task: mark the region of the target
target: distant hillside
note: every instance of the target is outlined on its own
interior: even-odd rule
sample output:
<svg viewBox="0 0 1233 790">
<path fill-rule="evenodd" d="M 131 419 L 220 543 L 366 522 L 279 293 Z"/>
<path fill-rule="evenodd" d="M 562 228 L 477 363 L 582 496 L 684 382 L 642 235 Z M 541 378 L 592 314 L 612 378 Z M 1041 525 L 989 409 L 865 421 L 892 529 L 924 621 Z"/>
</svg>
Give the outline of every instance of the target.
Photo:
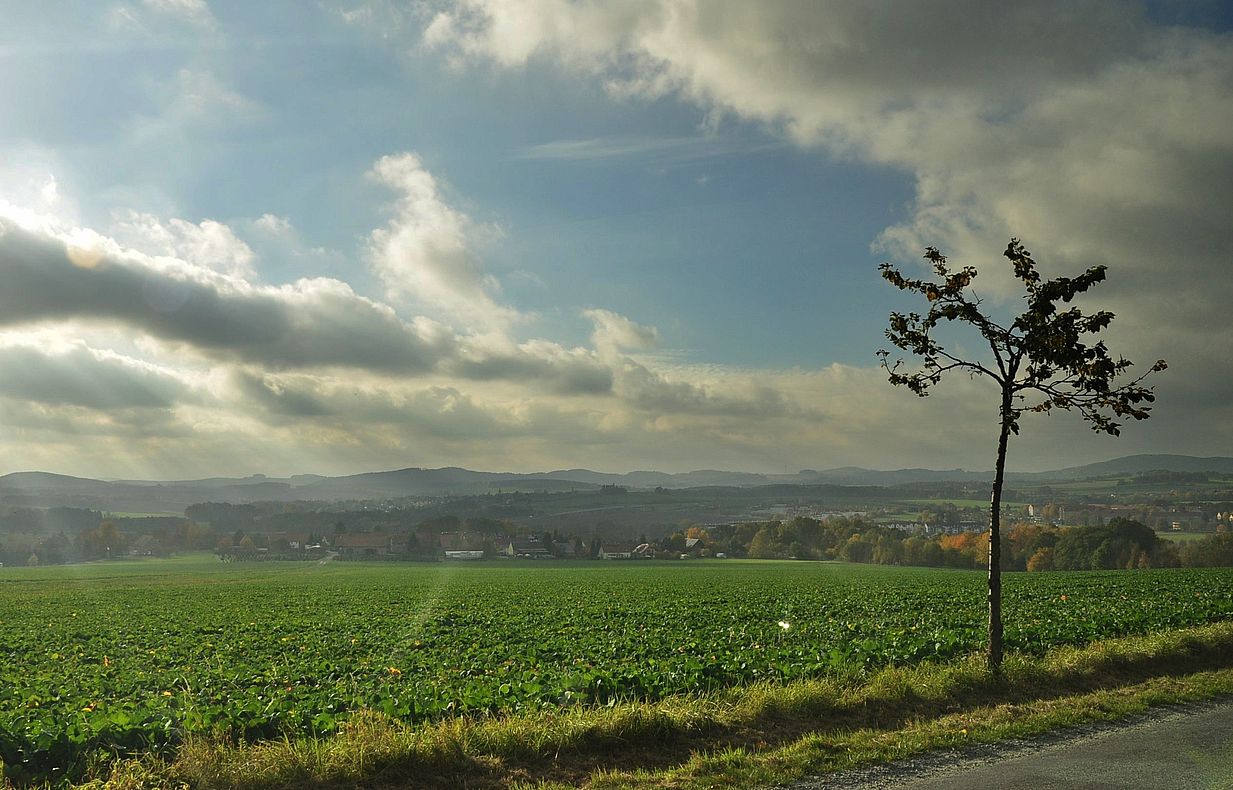
<svg viewBox="0 0 1233 790">
<path fill-rule="evenodd" d="M 1201 457 L 1167 454 L 1140 454 L 1049 472 L 1037 473 L 1041 479 L 1074 480 L 1098 477 L 1132 475 L 1159 470 L 1174 472 L 1213 472 L 1233 475 L 1233 457 Z"/>
<path fill-rule="evenodd" d="M 1176 472 L 1212 472 L 1233 475 L 1233 457 L 1201 457 L 1165 454 L 1140 454 L 1089 464 L 1041 472 L 1008 472 L 1007 481 L 1014 483 L 1037 483 L 1074 481 L 1102 477 L 1129 476 L 1157 470 Z M 969 482 L 992 481 L 993 471 L 935 470 L 917 468 L 886 471 L 872 470 L 855 467 L 844 467 L 817 472 L 818 481 L 851 485 L 892 485 L 923 482 Z"/>
<path fill-rule="evenodd" d="M 110 485 L 104 481 L 36 471 L 11 473 L 0 478 L 0 491 L 9 490 L 36 491 L 78 491 L 105 490 Z"/>
<path fill-rule="evenodd" d="M 412 468 L 329 478 L 317 478 L 295 487 L 298 500 L 331 500 L 488 493 L 500 490 L 547 491 L 598 488 L 600 484 L 582 480 L 563 479 L 555 473 L 541 474 L 529 474 L 478 472 L 455 467 L 437 469 Z"/>
<path fill-rule="evenodd" d="M 992 471 L 909 469 L 873 470 L 856 467 L 840 467 L 821 471 L 805 470 L 792 474 L 760 474 L 714 470 L 700 470 L 676 474 L 640 470 L 622 474 L 573 469 L 539 473 L 483 472 L 451 467 L 437 469 L 410 468 L 334 477 L 304 474 L 286 478 L 270 478 L 263 475 L 175 481 L 99 480 L 39 472 L 19 472 L 0 477 L 0 503 L 12 506 L 47 507 L 62 505 L 123 512 L 179 514 L 190 504 L 212 501 L 217 502 L 379 500 L 405 497 L 480 494 L 502 491 L 563 491 L 596 489 L 610 484 L 634 489 L 779 486 L 893 486 L 912 483 L 989 481 Z M 1102 462 L 1037 473 L 1009 473 L 1010 483 L 1047 483 L 1113 476 L 1129 476 L 1152 471 L 1233 473 L 1233 458 L 1158 454 L 1129 456 Z"/>
<path fill-rule="evenodd" d="M 885 471 L 873 470 L 856 467 L 843 467 L 815 473 L 817 482 L 822 482 L 849 485 L 893 485 L 926 482 L 972 482 L 992 479 L 993 472 L 974 472 L 961 469 L 943 470 L 933 470 L 921 468 L 913 468 Z"/>
</svg>

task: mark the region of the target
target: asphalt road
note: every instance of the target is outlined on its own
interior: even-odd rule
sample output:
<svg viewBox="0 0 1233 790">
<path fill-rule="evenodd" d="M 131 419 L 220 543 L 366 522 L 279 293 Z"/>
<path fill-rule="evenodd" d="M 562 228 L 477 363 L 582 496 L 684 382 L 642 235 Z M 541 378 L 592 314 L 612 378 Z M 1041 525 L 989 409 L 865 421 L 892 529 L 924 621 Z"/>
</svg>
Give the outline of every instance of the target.
<svg viewBox="0 0 1233 790">
<path fill-rule="evenodd" d="M 791 786 L 792 790 L 892 790 L 1087 790 L 1233 790 L 1233 702 L 1174 708 L 1125 724 L 1116 724 L 1059 733 L 1037 740 L 978 747 L 958 752 L 936 753 L 909 761 L 805 781 Z"/>
</svg>

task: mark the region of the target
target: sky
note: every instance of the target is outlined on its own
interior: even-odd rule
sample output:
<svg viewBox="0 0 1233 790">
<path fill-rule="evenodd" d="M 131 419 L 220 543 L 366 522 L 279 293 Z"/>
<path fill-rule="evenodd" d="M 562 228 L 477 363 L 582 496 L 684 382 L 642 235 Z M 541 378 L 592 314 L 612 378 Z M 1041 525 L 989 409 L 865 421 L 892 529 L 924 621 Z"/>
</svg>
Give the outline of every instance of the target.
<svg viewBox="0 0 1233 790">
<path fill-rule="evenodd" d="M 1051 278 L 1106 264 L 1109 276 L 1081 305 L 1117 313 L 1106 342 L 1142 370 L 1164 357 L 1153 415 L 1116 438 L 1092 433 L 1075 414 L 1029 415 L 1010 446 L 1010 469 L 1045 470 L 1143 452 L 1233 456 L 1233 221 L 1233 15 L 1222 2 L 841 3 L 727 0 L 444 0 L 440 2 L 129 0 L 36 4 L 0 1 L 0 473 L 33 469 L 100 478 L 176 479 L 214 475 L 342 474 L 419 465 L 524 472 L 583 467 L 606 471 L 718 469 L 778 473 L 845 466 L 991 469 L 997 441 L 997 394 L 989 382 L 952 375 L 924 399 L 888 383 L 877 358 L 890 310 L 925 309 L 879 278 L 882 260 L 922 276 L 927 245 L 980 272 L 973 287 L 991 313 L 1012 317 L 1023 305 L 1000 251 L 1019 236 Z M 958 331 L 943 336 L 957 353 L 980 357 L 978 337 Z"/>
</svg>

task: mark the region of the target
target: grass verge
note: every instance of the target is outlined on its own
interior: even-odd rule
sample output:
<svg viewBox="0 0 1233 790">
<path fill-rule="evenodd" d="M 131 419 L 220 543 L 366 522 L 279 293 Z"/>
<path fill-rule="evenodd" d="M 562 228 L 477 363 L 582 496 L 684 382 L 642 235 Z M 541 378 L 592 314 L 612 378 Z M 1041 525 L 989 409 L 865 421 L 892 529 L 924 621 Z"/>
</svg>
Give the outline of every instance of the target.
<svg viewBox="0 0 1233 790">
<path fill-rule="evenodd" d="M 1055 650 L 1042 658 L 1010 655 L 1001 678 L 988 674 L 980 657 L 944 664 L 886 668 L 860 678 L 813 680 L 601 708 L 578 708 L 409 726 L 372 712 L 353 717 L 339 734 L 324 738 L 293 738 L 247 745 L 200 738 L 189 739 L 172 759 L 147 758 L 100 766 L 91 787 L 115 790 L 140 787 L 242 788 L 341 787 L 506 788 L 686 788 L 751 787 L 902 758 L 938 748 L 1031 735 L 1066 726 L 1119 718 L 1158 705 L 1233 695 L 1233 622 Z"/>
</svg>

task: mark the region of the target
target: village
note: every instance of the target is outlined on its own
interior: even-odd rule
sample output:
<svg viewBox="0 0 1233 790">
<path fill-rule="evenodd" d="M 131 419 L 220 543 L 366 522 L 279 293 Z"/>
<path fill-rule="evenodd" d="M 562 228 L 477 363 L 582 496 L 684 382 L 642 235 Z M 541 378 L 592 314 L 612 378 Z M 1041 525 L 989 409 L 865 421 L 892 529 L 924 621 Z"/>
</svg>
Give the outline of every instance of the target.
<svg viewBox="0 0 1233 790">
<path fill-rule="evenodd" d="M 542 560 L 623 560 L 725 558 L 724 552 L 712 552 L 701 537 L 676 534 L 655 543 L 594 539 L 589 543 L 576 536 L 531 535 L 523 537 L 462 531 L 433 533 L 430 529 L 417 531 L 344 533 L 328 536 L 299 532 L 256 533 L 221 538 L 215 552 L 223 561 L 353 559 L 362 560 L 473 561 L 499 559 Z"/>
</svg>

